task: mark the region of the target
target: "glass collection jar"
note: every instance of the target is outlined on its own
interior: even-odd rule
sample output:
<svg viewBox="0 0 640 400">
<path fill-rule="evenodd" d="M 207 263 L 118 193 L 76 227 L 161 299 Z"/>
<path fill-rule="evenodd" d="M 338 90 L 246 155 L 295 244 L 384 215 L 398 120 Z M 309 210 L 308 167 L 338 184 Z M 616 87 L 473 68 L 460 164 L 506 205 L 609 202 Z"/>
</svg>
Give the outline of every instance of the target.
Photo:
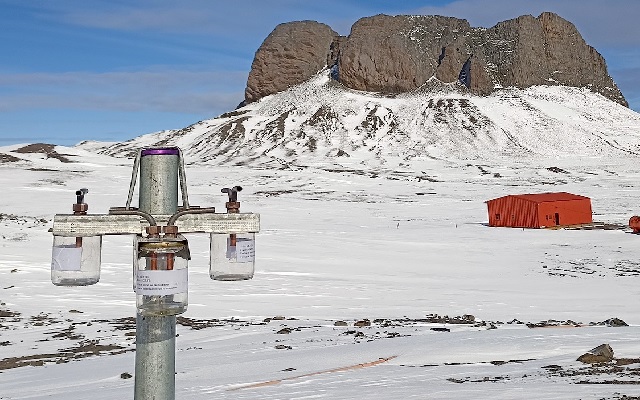
<svg viewBox="0 0 640 400">
<path fill-rule="evenodd" d="M 137 307 L 141 315 L 158 316 L 178 315 L 185 312 L 188 305 L 188 260 L 190 259 L 187 241 L 182 235 L 178 235 L 174 238 L 169 237 L 149 238 L 138 237 L 136 241 L 137 255 L 134 260 L 134 283 Z"/>
<path fill-rule="evenodd" d="M 79 237 L 54 235 L 53 239 L 51 271 L 51 280 L 54 285 L 63 286 L 85 286 L 94 284 L 98 282 L 100 278 L 102 236 Z"/>
<path fill-rule="evenodd" d="M 210 251 L 210 276 L 212 280 L 229 281 L 247 280 L 253 278 L 255 267 L 255 233 L 219 234 L 211 234 Z"/>
</svg>

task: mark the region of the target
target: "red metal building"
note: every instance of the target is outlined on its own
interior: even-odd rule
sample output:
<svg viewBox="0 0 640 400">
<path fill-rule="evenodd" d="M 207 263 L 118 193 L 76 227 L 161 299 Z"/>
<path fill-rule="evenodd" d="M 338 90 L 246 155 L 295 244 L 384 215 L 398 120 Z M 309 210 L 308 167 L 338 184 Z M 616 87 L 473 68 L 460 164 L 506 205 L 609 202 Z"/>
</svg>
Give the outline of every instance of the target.
<svg viewBox="0 0 640 400">
<path fill-rule="evenodd" d="M 486 201 L 488 209 L 489 226 L 504 227 L 539 228 L 592 223 L 592 211 L 590 198 L 565 192 L 550 193 L 510 195 Z"/>
</svg>

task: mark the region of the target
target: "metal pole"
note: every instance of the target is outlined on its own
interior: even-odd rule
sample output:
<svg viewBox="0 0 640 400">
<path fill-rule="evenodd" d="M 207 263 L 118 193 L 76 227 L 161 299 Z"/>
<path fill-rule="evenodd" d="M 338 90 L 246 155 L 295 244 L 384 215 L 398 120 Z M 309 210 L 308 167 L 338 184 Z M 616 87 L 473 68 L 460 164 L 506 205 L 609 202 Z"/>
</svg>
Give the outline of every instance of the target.
<svg viewBox="0 0 640 400">
<path fill-rule="evenodd" d="M 166 149 L 146 149 L 141 152 L 140 171 L 139 209 L 152 215 L 165 214 L 171 215 L 177 211 L 178 203 L 178 190 L 179 152 L 178 148 L 168 148 Z"/>
<path fill-rule="evenodd" d="M 135 400 L 175 400 L 175 350 L 176 316 L 143 316 L 138 311 L 136 321 L 136 335 Z M 178 176 L 180 156 L 178 148 L 143 149 L 140 159 L 140 175 L 139 210 L 154 215 L 173 215 L 178 209 Z"/>
</svg>

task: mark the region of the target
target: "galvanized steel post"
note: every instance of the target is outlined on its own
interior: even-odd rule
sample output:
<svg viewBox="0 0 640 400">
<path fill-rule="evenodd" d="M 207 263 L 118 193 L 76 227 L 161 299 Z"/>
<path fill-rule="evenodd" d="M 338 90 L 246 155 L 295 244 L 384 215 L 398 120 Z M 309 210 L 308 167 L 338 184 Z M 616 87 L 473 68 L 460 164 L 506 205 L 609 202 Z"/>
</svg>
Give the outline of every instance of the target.
<svg viewBox="0 0 640 400">
<path fill-rule="evenodd" d="M 112 207 L 107 214 L 88 214 L 82 197 L 86 189 L 77 192 L 78 199 L 73 214 L 56 214 L 53 221 L 52 274 L 52 283 L 58 284 L 58 273 L 68 280 L 64 285 L 79 286 L 96 283 L 99 277 L 99 268 L 92 282 L 87 283 L 84 275 L 85 267 L 92 273 L 100 261 L 101 239 L 89 252 L 92 258 L 86 263 L 83 254 L 89 241 L 107 235 L 136 235 L 134 266 L 134 288 L 137 306 L 136 327 L 135 400 L 175 400 L 175 370 L 176 314 L 185 311 L 188 301 L 187 262 L 190 258 L 186 240 L 180 233 L 204 233 L 226 237 L 259 232 L 259 214 L 234 212 L 216 213 L 214 208 L 191 207 L 188 200 L 184 162 L 179 148 L 143 148 L 135 159 L 126 207 Z M 245 262 L 254 262 L 254 247 L 252 238 L 243 245 Z M 139 204 L 137 209 L 130 206 L 139 176 Z M 182 204 L 178 212 L 178 185 L 182 190 Z M 151 243 L 172 244 L 156 251 Z M 239 203 L 235 202 L 231 208 L 238 212 Z M 163 235 L 160 242 L 154 242 L 161 231 Z M 214 257 L 210 255 L 210 262 L 214 262 Z M 69 248 L 64 240 L 73 245 Z M 160 277 L 157 270 L 163 270 Z"/>
<path fill-rule="evenodd" d="M 137 312 L 136 327 L 135 400 L 175 400 L 175 350 L 176 316 L 144 316 Z M 170 215 L 176 213 L 178 206 L 178 179 L 180 160 L 180 153 L 178 148 L 155 148 L 142 150 L 140 157 L 139 210 L 152 215 Z"/>
</svg>

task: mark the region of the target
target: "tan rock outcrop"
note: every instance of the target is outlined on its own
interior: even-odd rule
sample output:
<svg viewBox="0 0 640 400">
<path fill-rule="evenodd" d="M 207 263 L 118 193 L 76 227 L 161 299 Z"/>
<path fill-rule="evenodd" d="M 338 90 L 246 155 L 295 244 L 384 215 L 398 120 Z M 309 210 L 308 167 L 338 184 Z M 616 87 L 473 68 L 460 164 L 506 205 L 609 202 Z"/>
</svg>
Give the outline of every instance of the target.
<svg viewBox="0 0 640 400">
<path fill-rule="evenodd" d="M 333 51 L 333 42 L 337 40 L 338 34 L 328 26 L 314 21 L 298 21 L 278 25 L 265 40 L 255 54 L 245 91 L 245 99 L 247 103 L 255 101 L 265 96 L 285 90 L 294 85 L 304 82 L 321 70 L 334 64 L 337 50 Z"/>
<path fill-rule="evenodd" d="M 347 87 L 352 89 L 390 94 L 409 92 L 421 87 L 432 77 L 446 83 L 457 82 L 462 66 L 472 55 L 470 92 L 481 95 L 488 94 L 500 87 L 513 86 L 523 88 L 535 85 L 562 85 L 588 88 L 626 106 L 627 102 L 608 73 L 605 61 L 597 51 L 586 43 L 573 24 L 553 13 L 545 12 L 537 18 L 527 15 L 499 23 L 490 29 L 471 27 L 465 19 L 437 16 L 396 16 L 378 15 L 360 19 L 354 24 L 348 37 L 341 37 L 326 25 L 310 21 L 281 24 L 269 36 L 256 53 L 245 93 L 245 102 L 252 102 L 264 96 L 278 92 L 309 79 L 324 67 L 335 67 L 334 78 Z"/>
</svg>

